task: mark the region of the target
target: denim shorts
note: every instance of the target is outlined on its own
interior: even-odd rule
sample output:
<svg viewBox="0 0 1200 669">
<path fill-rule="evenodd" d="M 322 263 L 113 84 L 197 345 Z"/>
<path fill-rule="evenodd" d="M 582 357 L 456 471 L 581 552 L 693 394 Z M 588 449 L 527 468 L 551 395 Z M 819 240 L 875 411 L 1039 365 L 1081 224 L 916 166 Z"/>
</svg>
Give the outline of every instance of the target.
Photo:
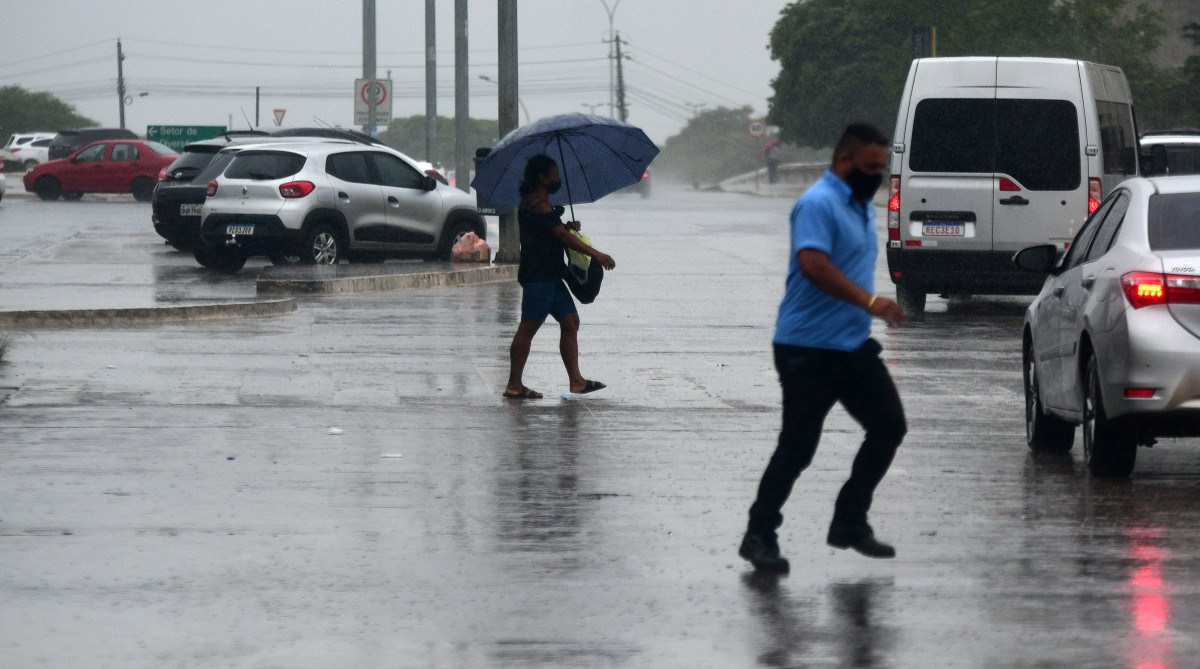
<svg viewBox="0 0 1200 669">
<path fill-rule="evenodd" d="M 522 319 L 543 323 L 548 316 L 553 316 L 557 322 L 564 317 L 577 312 L 575 304 L 565 284 L 561 280 L 533 282 L 527 284 L 523 287 L 522 310 Z"/>
</svg>

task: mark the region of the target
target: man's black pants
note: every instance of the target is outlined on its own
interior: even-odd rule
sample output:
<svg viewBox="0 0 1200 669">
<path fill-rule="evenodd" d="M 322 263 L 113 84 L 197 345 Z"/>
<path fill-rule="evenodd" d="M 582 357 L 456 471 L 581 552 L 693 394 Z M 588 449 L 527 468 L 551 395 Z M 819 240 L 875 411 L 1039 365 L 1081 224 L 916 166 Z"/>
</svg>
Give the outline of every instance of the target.
<svg viewBox="0 0 1200 669">
<path fill-rule="evenodd" d="M 865 523 L 875 489 L 887 471 L 907 429 L 902 405 L 891 377 L 879 356 L 882 348 L 875 340 L 869 339 L 859 350 L 848 352 L 776 344 L 773 350 L 783 392 L 783 424 L 777 447 L 760 482 L 756 500 L 750 510 L 749 533 L 773 536 L 782 522 L 781 510 L 797 478 L 810 464 L 817 448 L 825 418 L 836 402 L 840 402 L 849 414 L 866 429 L 866 436 L 854 460 L 850 477 L 841 489 L 835 505 L 834 523 L 856 526 Z"/>
</svg>

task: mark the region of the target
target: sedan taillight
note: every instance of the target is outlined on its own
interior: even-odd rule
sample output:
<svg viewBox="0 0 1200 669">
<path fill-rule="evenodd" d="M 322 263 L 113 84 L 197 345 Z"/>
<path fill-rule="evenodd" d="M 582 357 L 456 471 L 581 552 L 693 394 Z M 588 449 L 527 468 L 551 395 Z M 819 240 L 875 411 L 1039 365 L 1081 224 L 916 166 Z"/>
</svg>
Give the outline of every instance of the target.
<svg viewBox="0 0 1200 669">
<path fill-rule="evenodd" d="M 215 196 L 217 192 L 218 188 L 218 184 L 215 179 L 209 181 L 206 192 L 206 196 L 210 198 Z"/>
<path fill-rule="evenodd" d="M 1134 309 L 1160 304 L 1200 304 L 1200 276 L 1143 272 L 1129 272 L 1121 277 L 1122 289 L 1127 300 Z"/>
<path fill-rule="evenodd" d="M 290 199 L 303 198 L 312 192 L 316 188 L 313 183 L 306 181 L 296 181 L 283 184 L 279 186 L 279 192 L 283 198 Z"/>
<path fill-rule="evenodd" d="M 158 175 L 158 182 L 164 182 L 168 180 L 167 167 L 163 167 L 160 171 Z"/>
</svg>

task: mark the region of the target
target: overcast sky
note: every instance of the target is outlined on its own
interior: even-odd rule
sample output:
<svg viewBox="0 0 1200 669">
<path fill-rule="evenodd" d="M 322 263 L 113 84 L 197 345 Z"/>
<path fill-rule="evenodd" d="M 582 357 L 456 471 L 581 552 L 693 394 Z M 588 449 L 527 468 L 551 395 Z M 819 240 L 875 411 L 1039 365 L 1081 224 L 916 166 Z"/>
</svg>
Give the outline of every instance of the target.
<svg viewBox="0 0 1200 669">
<path fill-rule="evenodd" d="M 244 126 L 243 114 L 255 120 L 254 86 L 261 88 L 260 124 L 273 124 L 272 109 L 285 109 L 283 126 L 313 125 L 314 116 L 336 125 L 353 126 L 353 80 L 362 76 L 362 0 L 292 0 L 285 2 L 210 0 L 194 3 L 130 0 L 3 0 L 0 10 L 6 30 L 0 45 L 0 84 L 53 93 L 105 127 L 118 125 L 116 41 L 122 39 L 127 90 L 133 101 L 126 108 L 126 126 L 142 134 L 148 124 L 228 125 Z M 625 63 L 630 122 L 640 126 L 659 144 L 680 130 L 696 109 L 746 105 L 763 114 L 778 67 L 767 51 L 768 35 L 787 0 L 618 0 L 613 18 L 631 59 Z M 520 97 L 532 118 L 570 111 L 609 112 L 608 15 L 602 0 L 519 0 Z M 377 0 L 378 77 L 391 73 L 394 84 L 393 117 L 424 114 L 424 0 Z M 469 17 L 471 116 L 496 119 L 496 87 L 478 76 L 496 77 L 496 1 L 471 0 Z M 454 0 L 437 0 L 439 115 L 454 115 Z"/>
</svg>

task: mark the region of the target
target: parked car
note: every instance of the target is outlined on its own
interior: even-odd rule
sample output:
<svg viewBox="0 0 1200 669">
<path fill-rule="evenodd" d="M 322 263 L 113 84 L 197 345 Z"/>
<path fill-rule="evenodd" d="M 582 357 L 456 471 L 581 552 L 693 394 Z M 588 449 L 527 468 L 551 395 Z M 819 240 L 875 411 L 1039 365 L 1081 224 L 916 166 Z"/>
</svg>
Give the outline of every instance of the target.
<svg viewBox="0 0 1200 669">
<path fill-rule="evenodd" d="M 924 311 L 927 294 L 1036 294 L 1041 284 L 1035 276 L 1015 270 L 1010 261 L 1013 252 L 1036 243 L 1051 243 L 1063 248 L 1107 193 L 1125 179 L 1138 175 L 1137 135 L 1129 86 L 1121 68 L 1082 61 L 1050 58 L 958 57 L 917 59 L 911 64 L 897 118 L 889 181 L 887 258 L 889 274 L 905 312 L 916 315 Z"/>
<path fill-rule="evenodd" d="M 221 137 L 188 144 L 176 160 L 160 173 L 152 198 L 152 221 L 156 232 L 174 247 L 182 251 L 193 252 L 200 247 L 201 208 L 205 201 L 208 183 L 223 172 L 239 148 L 261 144 L 279 144 L 318 141 L 311 138 L 286 136 L 278 137 L 255 131 L 225 132 Z"/>
<path fill-rule="evenodd" d="M 80 129 L 62 130 L 54 136 L 49 146 L 48 156 L 51 161 L 69 156 L 85 146 L 97 141 L 111 139 L 138 139 L 136 134 L 126 129 L 108 128 L 86 128 Z"/>
<path fill-rule="evenodd" d="M 238 152 L 221 175 L 210 181 L 202 213 L 201 236 L 203 246 L 196 254 L 197 262 L 224 271 L 237 272 L 251 255 L 267 255 L 274 264 L 334 264 L 344 259 L 376 263 L 391 255 L 448 257 L 453 242 L 469 231 L 485 238 L 487 228 L 478 212 L 473 195 L 456 190 L 423 173 L 415 161 L 388 147 L 336 140 L 289 145 L 248 147 Z"/>
<path fill-rule="evenodd" d="M 56 133 L 50 132 L 33 132 L 29 133 L 15 133 L 10 136 L 6 144 L 0 150 L 0 158 L 3 162 L 3 171 L 12 171 L 20 169 L 28 169 L 34 165 L 47 160 L 45 148 Z M 38 151 L 30 151 L 33 147 L 38 147 Z"/>
<path fill-rule="evenodd" d="M 6 190 L 6 178 L 0 173 L 0 201 L 2 201 L 4 195 Z"/>
<path fill-rule="evenodd" d="M 161 170 L 175 160 L 177 153 L 163 144 L 138 140 L 107 140 L 90 144 L 66 158 L 43 163 L 25 173 L 23 180 L 26 191 L 35 193 L 43 200 L 51 201 L 59 199 L 78 200 L 86 193 L 132 193 L 138 201 L 149 201 L 153 194 L 155 182 Z"/>
<path fill-rule="evenodd" d="M 1073 446 L 1075 425 L 1082 424 L 1084 456 L 1088 468 L 1096 474 L 1126 476 L 1133 470 L 1138 445 L 1152 445 L 1157 437 L 1200 437 L 1200 176 L 1128 179 L 1112 192 L 1080 230 L 1061 259 L 1057 261 L 1058 245 L 1050 244 L 1026 248 L 1014 256 L 1016 266 L 1045 276 L 1043 288 L 1026 312 L 1023 334 L 1027 442 L 1033 450 L 1066 451 Z"/>
<path fill-rule="evenodd" d="M 1172 176 L 1194 174 L 1200 174 L 1200 130 L 1187 129 L 1144 133 L 1140 139 L 1140 146 L 1147 176 Z"/>
</svg>

